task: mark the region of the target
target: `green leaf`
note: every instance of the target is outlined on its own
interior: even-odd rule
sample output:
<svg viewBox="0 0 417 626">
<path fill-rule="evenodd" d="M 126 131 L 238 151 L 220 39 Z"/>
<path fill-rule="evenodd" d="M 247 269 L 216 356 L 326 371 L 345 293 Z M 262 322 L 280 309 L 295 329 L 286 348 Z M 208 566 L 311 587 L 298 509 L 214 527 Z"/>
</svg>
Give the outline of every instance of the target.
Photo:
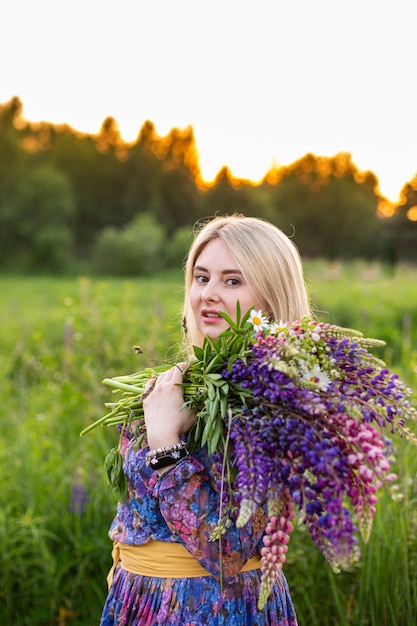
<svg viewBox="0 0 417 626">
<path fill-rule="evenodd" d="M 215 399 L 216 395 L 216 390 L 213 384 L 207 383 L 206 386 L 208 399 L 211 401 L 212 401 Z"/>
<path fill-rule="evenodd" d="M 217 421 L 214 429 L 208 443 L 209 452 L 210 454 L 214 453 L 217 449 L 220 438 L 222 436 L 223 432 L 223 424 L 221 421 Z"/>
<path fill-rule="evenodd" d="M 193 346 L 194 353 L 197 359 L 198 360 L 202 360 L 204 355 L 204 350 L 201 348 L 197 346 Z"/>
<path fill-rule="evenodd" d="M 223 394 L 221 397 L 220 404 L 220 409 L 222 417 L 224 418 L 227 416 L 228 404 L 228 398 L 227 394 Z"/>
<path fill-rule="evenodd" d="M 216 417 L 218 414 L 220 406 L 220 400 L 219 395 L 220 395 L 217 389 L 216 390 L 216 395 L 210 406 L 210 421 L 214 421 Z"/>
<path fill-rule="evenodd" d="M 220 381 L 222 380 L 222 376 L 221 374 L 216 372 L 212 372 L 207 374 L 206 378 L 210 379 L 210 381 Z"/>
<path fill-rule="evenodd" d="M 223 312 L 220 312 L 220 316 L 226 321 L 232 330 L 238 330 L 239 326 L 239 324 L 238 322 L 234 322 L 230 316 Z M 224 333 L 228 333 L 228 331 L 225 331 L 221 334 L 224 335 Z"/>
<path fill-rule="evenodd" d="M 241 323 L 240 325 L 241 329 L 245 328 L 250 317 L 251 311 L 255 308 L 253 307 L 247 311 L 242 319 Z"/>
<path fill-rule="evenodd" d="M 220 392 L 226 396 L 228 396 L 230 388 L 230 386 L 228 382 L 223 381 L 220 387 Z"/>
<path fill-rule="evenodd" d="M 210 421 L 207 421 L 205 424 L 201 439 L 201 445 L 204 446 L 207 442 L 210 436 L 211 430 L 212 425 Z"/>
<path fill-rule="evenodd" d="M 117 448 L 113 448 L 107 455 L 104 462 L 104 468 L 107 480 L 111 487 L 116 497 L 119 501 L 125 498 L 127 491 L 127 480 L 123 468 L 123 460 L 119 450 Z"/>
</svg>

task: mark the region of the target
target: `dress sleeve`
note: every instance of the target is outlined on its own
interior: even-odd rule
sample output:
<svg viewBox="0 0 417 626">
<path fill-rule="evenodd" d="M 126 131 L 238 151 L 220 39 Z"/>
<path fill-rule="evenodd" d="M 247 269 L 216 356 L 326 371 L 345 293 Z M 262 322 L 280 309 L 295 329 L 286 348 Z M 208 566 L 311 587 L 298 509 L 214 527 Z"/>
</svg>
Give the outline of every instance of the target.
<svg viewBox="0 0 417 626">
<path fill-rule="evenodd" d="M 211 478 L 204 464 L 195 455 L 189 455 L 164 474 L 156 482 L 154 488 L 154 496 L 158 498 L 161 512 L 169 528 L 192 555 L 212 575 L 219 576 L 221 568 L 224 578 L 235 576 L 242 568 L 246 561 L 257 553 L 267 521 L 265 511 L 260 507 L 252 519 L 242 528 L 237 528 L 234 519 L 221 536 L 221 547 L 219 539 L 211 540 L 210 536 L 217 526 L 219 519 L 219 495 L 216 485 L 216 481 Z"/>
</svg>

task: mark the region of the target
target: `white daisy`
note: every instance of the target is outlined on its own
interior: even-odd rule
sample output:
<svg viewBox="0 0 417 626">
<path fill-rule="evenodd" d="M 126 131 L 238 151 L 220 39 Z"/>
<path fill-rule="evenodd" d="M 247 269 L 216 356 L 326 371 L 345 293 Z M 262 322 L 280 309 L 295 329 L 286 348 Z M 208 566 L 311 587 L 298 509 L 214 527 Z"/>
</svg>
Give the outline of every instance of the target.
<svg viewBox="0 0 417 626">
<path fill-rule="evenodd" d="M 317 384 L 321 390 L 326 391 L 331 382 L 331 380 L 327 373 L 320 369 L 320 368 L 317 364 L 311 369 L 306 370 L 301 374 L 301 379 L 310 382 Z"/>
<path fill-rule="evenodd" d="M 272 322 L 269 326 L 269 330 L 271 335 L 277 335 L 282 331 L 285 329 L 285 324 L 281 320 L 278 322 Z"/>
<path fill-rule="evenodd" d="M 253 309 L 250 313 L 250 320 L 249 320 L 253 325 L 255 331 L 258 331 L 263 330 L 268 327 L 269 323 L 268 324 L 268 319 L 263 315 L 261 310 L 257 311 Z"/>
</svg>

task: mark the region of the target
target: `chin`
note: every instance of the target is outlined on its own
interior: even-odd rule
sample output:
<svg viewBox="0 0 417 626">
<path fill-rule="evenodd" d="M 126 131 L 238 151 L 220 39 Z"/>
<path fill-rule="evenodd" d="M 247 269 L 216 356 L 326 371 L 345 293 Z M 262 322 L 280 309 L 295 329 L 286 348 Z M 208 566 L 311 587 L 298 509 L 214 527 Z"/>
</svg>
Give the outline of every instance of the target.
<svg viewBox="0 0 417 626">
<path fill-rule="evenodd" d="M 203 332 L 202 333 L 203 337 L 209 337 L 213 339 L 217 339 L 218 336 L 228 328 L 228 325 L 224 325 L 222 326 L 217 326 L 214 328 L 205 328 Z"/>
</svg>

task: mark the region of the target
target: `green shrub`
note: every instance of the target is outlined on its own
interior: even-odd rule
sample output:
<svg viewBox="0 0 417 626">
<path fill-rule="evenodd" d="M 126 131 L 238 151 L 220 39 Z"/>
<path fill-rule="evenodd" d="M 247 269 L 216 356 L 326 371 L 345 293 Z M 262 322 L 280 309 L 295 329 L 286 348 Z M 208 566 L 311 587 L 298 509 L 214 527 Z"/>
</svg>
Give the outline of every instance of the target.
<svg viewBox="0 0 417 626">
<path fill-rule="evenodd" d="M 167 245 L 166 258 L 168 267 L 176 267 L 180 268 L 183 264 L 187 253 L 193 239 L 193 235 L 189 227 L 184 227 L 176 230 L 168 240 Z"/>
<path fill-rule="evenodd" d="M 133 276 L 141 276 L 154 274 L 165 266 L 166 233 L 164 229 L 152 215 L 141 214 L 132 221 L 130 225 L 123 229 L 117 230 L 111 227 L 104 229 L 98 238 L 93 250 L 92 261 L 94 270 L 99 274 Z"/>
</svg>

